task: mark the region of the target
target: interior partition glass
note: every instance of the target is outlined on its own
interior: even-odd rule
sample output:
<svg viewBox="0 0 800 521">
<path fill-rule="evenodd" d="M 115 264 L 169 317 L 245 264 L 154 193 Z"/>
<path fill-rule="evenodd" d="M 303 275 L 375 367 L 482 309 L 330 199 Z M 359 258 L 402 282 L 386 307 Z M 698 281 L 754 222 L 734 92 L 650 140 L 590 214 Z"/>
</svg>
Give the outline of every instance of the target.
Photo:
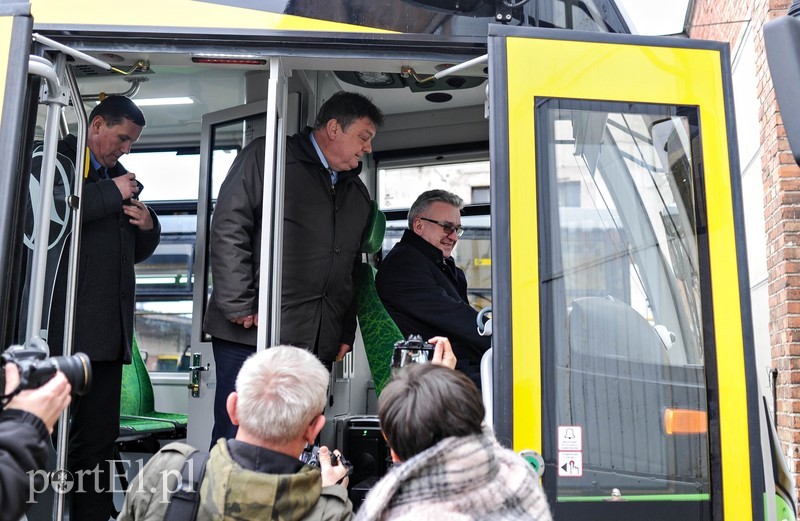
<svg viewBox="0 0 800 521">
<path fill-rule="evenodd" d="M 463 211 L 461 223 L 464 230 L 452 255 L 458 267 L 464 271 L 467 281 L 469 302 L 478 310 L 491 306 L 491 225 L 489 211 L 489 160 L 483 159 L 443 163 L 437 159 L 432 163 L 421 161 L 400 165 L 378 167 L 378 178 L 377 201 L 381 210 L 390 214 L 386 228 L 381 257 L 385 256 L 401 238 L 408 227 L 406 214 L 418 196 L 427 190 L 444 189 L 461 197 L 468 208 Z M 397 215 L 397 210 L 402 210 L 402 219 L 393 219 L 390 215 Z"/>
<path fill-rule="evenodd" d="M 562 502 L 683 500 L 697 503 L 699 509 L 709 508 L 709 448 L 702 322 L 704 291 L 699 273 L 706 258 L 697 166 L 700 162 L 698 120 L 695 108 L 549 99 L 536 104 L 539 165 L 541 308 L 545 408 L 556 423 L 545 426 L 545 443 L 550 473 L 544 484 Z"/>
</svg>

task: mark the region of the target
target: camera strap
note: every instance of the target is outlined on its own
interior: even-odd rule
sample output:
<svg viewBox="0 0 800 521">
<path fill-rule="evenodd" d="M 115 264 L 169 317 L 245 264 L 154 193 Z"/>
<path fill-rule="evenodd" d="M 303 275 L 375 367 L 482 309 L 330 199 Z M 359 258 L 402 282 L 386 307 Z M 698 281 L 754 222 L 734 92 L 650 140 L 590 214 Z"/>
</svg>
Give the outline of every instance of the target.
<svg viewBox="0 0 800 521">
<path fill-rule="evenodd" d="M 181 471 L 181 482 L 177 490 L 171 494 L 168 506 L 163 521 L 191 521 L 196 519 L 200 501 L 200 485 L 204 477 L 206 465 L 209 456 L 209 452 L 195 450 L 184 462 Z"/>
</svg>

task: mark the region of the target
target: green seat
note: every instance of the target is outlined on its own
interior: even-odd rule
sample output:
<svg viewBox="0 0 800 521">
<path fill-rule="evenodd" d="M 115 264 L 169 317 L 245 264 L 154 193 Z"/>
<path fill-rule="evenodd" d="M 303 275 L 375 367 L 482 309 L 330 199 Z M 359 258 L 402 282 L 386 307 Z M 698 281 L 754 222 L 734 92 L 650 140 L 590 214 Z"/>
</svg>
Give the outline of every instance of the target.
<svg viewBox="0 0 800 521">
<path fill-rule="evenodd" d="M 132 364 L 123 366 L 120 414 L 120 436 L 144 434 L 151 434 L 158 438 L 185 438 L 188 420 L 187 414 L 159 412 L 155 410 L 153 389 L 149 374 L 139 351 L 137 338 L 134 331 L 132 343 Z"/>
<path fill-rule="evenodd" d="M 391 377 L 391 361 L 395 342 L 403 339 L 402 334 L 386 310 L 378 296 L 375 285 L 375 268 L 365 262 L 358 266 L 355 275 L 355 297 L 359 324 L 376 392 L 378 396 Z M 386 223 L 385 215 L 378 209 L 376 201 L 371 201 L 372 208 L 369 228 L 361 246 L 362 253 L 373 254 L 380 250 L 384 238 Z"/>
</svg>

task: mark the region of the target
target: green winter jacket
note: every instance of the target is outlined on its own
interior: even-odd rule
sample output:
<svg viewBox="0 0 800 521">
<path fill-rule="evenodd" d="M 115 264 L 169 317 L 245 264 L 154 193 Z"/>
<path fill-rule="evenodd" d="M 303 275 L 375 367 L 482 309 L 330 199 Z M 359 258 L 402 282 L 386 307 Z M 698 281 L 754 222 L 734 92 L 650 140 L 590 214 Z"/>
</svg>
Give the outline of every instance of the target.
<svg viewBox="0 0 800 521">
<path fill-rule="evenodd" d="M 296 474 L 268 474 L 245 469 L 232 459 L 225 440 L 221 439 L 212 449 L 207 463 L 205 475 L 200 487 L 200 504 L 197 521 L 235 521 L 271 519 L 285 521 L 304 520 L 335 521 L 347 521 L 353 518 L 352 506 L 345 487 L 338 485 L 322 488 L 319 470 L 306 465 Z M 154 521 L 163 519 L 169 502 L 170 493 L 177 488 L 183 463 L 193 451 L 192 447 L 183 443 L 171 443 L 159 451 L 146 465 L 130 485 L 118 521 Z"/>
</svg>

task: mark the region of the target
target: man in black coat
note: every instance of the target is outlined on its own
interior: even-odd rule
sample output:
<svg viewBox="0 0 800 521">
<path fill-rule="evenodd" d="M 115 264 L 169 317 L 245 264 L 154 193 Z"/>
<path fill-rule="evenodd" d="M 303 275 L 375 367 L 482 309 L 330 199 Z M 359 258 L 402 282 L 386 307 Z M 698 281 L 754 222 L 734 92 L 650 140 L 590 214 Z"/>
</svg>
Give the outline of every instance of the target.
<svg viewBox="0 0 800 521">
<path fill-rule="evenodd" d="M 90 162 L 80 199 L 82 221 L 73 342 L 73 352 L 86 352 L 92 363 L 92 385 L 88 394 L 75 398 L 71 408 L 68 467 L 78 488 L 80 471 L 90 472 L 83 477 L 84 491 L 73 494 L 71 519 L 86 521 L 106 521 L 116 514 L 112 498 L 114 445 L 119 433 L 119 421 L 122 365 L 131 361 L 135 297 L 135 264 L 148 258 L 160 242 L 160 227 L 156 214 L 136 198 L 142 188 L 134 173 L 128 172 L 118 161 L 138 139 L 146 123 L 142 111 L 129 99 L 122 96 L 109 96 L 91 111 L 87 140 Z M 53 355 L 62 351 L 65 307 L 64 294 L 55 294 L 48 326 L 48 341 Z M 75 162 L 77 138 L 69 134 L 58 146 L 59 157 Z"/>
<path fill-rule="evenodd" d="M 464 202 L 459 196 L 443 190 L 429 190 L 420 195 L 410 208 L 408 215 L 408 230 L 380 264 L 376 278 L 377 292 L 388 312 L 404 335 L 416 334 L 425 339 L 440 335 L 449 338 L 458 361 L 456 368 L 469 376 L 480 388 L 480 361 L 483 354 L 490 346 L 490 337 L 479 336 L 476 324 L 477 312 L 469 303 L 467 296 L 467 284 L 464 272 L 456 266 L 451 254 L 462 232 L 460 211 Z"/>
<path fill-rule="evenodd" d="M 382 112 L 363 95 L 338 91 L 319 110 L 314 127 L 287 138 L 284 197 L 280 342 L 309 349 L 329 369 L 351 349 L 356 332 L 356 319 L 352 273 L 358 259 L 362 238 L 370 216 L 370 194 L 359 176 L 362 156 L 372 152 L 371 142 L 383 120 Z M 257 341 L 260 248 L 265 142 L 261 137 L 247 145 L 234 161 L 220 189 L 212 219 L 209 239 L 213 288 L 204 320 L 204 330 L 211 335 L 217 382 L 215 393 L 215 422 L 211 440 L 236 437 L 236 427 L 231 424 L 225 406 L 229 394 L 235 390 L 235 379 L 244 360 L 255 352 Z"/>
</svg>

